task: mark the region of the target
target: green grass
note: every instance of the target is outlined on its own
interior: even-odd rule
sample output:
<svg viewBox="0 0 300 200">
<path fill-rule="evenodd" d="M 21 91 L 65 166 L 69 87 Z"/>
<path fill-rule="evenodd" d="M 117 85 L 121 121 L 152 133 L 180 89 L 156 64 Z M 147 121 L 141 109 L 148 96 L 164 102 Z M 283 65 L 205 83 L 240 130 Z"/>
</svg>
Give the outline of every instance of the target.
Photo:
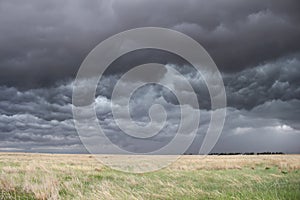
<svg viewBox="0 0 300 200">
<path fill-rule="evenodd" d="M 283 199 L 300 200 L 300 173 L 298 168 L 292 169 L 288 168 L 282 169 L 276 163 L 272 166 L 268 163 L 261 163 L 253 165 L 246 164 L 242 167 L 226 169 L 202 169 L 192 168 L 180 169 L 172 167 L 150 173 L 138 174 L 119 172 L 103 166 L 98 166 L 97 163 L 90 163 L 86 162 L 83 166 L 80 162 L 61 161 L 57 164 L 53 158 L 51 165 L 47 160 L 33 163 L 22 164 L 21 158 L 19 163 L 11 162 L 13 166 L 10 166 L 10 162 L 7 159 L 5 164 L 0 160 L 0 199 L 111 199 L 229 199 L 262 199 L 266 200 Z M 189 165 L 188 160 L 186 165 Z"/>
</svg>

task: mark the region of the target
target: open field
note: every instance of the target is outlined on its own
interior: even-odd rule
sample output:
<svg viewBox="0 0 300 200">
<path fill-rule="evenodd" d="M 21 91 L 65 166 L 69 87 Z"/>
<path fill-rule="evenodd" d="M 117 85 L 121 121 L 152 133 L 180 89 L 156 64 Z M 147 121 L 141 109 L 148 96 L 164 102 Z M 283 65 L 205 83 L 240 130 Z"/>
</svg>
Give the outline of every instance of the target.
<svg viewBox="0 0 300 200">
<path fill-rule="evenodd" d="M 134 174 L 115 171 L 102 165 L 90 155 L 31 154 L 10 153 L 0 153 L 0 199 L 271 199 L 300 199 L 300 155 L 257 155 L 215 156 L 184 156 L 167 168 L 155 172 L 140 174 Z"/>
</svg>

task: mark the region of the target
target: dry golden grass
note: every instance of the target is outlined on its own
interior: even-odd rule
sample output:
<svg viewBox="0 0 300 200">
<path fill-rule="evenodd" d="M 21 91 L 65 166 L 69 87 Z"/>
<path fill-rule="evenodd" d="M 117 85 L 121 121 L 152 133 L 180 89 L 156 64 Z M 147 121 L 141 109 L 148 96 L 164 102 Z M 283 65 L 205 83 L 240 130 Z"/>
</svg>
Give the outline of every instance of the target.
<svg viewBox="0 0 300 200">
<path fill-rule="evenodd" d="M 270 167 L 275 166 L 280 169 L 295 170 L 300 169 L 300 155 L 235 155 L 217 156 L 219 155 L 207 156 L 192 155 L 188 156 L 184 156 L 180 158 L 177 162 L 170 166 L 170 169 L 183 169 L 187 170 L 204 169 L 214 169 L 212 170 L 221 169 L 240 169 L 244 167 L 250 167 L 254 168 L 258 165 L 263 164 Z"/>
<path fill-rule="evenodd" d="M 0 199 L 117 199 L 170 199 L 187 197 L 185 199 L 201 199 L 209 197 L 214 198 L 228 198 L 243 199 L 250 195 L 246 191 L 252 188 L 254 194 L 261 195 L 261 199 L 266 197 L 262 195 L 275 195 L 274 190 L 279 200 L 285 197 L 297 199 L 300 192 L 296 190 L 300 184 L 300 155 L 258 155 L 210 156 L 184 156 L 168 167 L 159 171 L 145 174 L 134 174 L 124 173 L 112 170 L 101 164 L 93 156 L 87 155 L 41 154 L 7 153 L 0 153 Z M 271 186 L 272 191 L 264 191 Z M 131 156 L 127 156 L 129 160 Z"/>
</svg>

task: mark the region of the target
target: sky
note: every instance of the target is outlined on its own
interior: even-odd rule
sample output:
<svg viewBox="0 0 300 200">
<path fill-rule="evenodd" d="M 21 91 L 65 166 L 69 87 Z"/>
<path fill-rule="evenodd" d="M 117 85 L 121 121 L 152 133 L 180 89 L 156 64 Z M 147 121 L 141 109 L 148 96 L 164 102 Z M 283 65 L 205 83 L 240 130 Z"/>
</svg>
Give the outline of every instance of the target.
<svg viewBox="0 0 300 200">
<path fill-rule="evenodd" d="M 0 0 L 0 151 L 13 151 L 67 153 L 86 153 L 86 149 L 82 144 L 75 129 L 72 112 L 72 92 L 74 79 L 81 64 L 90 51 L 102 41 L 119 32 L 138 27 L 163 27 L 182 32 L 191 37 L 202 45 L 214 60 L 222 75 L 227 95 L 227 115 L 223 131 L 212 152 L 257 152 L 272 151 L 290 153 L 300 153 L 300 14 L 300 2 L 296 0 L 212 0 L 167 0 L 163 1 L 155 0 L 150 1 L 142 0 L 91 0 L 87 1 L 81 0 L 28 0 L 20 2 L 16 0 Z M 157 85 L 148 85 L 136 91 L 131 99 L 130 108 L 132 119 L 146 125 L 149 121 L 148 108 L 154 103 L 161 103 L 169 114 L 166 125 L 160 133 L 150 141 L 134 139 L 134 142 L 122 134 L 113 119 L 110 107 L 111 94 L 114 85 L 121 75 L 136 65 L 152 62 L 164 64 L 165 68 L 159 78 L 167 81 L 170 67 L 176 69 L 188 79 L 196 93 L 199 101 L 201 116 L 200 126 L 195 140 L 187 152 L 197 153 L 210 121 L 211 111 L 210 100 L 205 82 L 186 61 L 168 52 L 150 49 L 132 52 L 117 59 L 105 73 L 98 85 L 95 102 L 99 122 L 110 139 L 119 146 L 127 150 L 143 153 L 166 145 L 174 136 L 178 122 L 179 105 L 173 93 Z M 175 87 L 179 87 L 182 79 L 169 80 Z M 109 144 L 97 144 L 105 146 Z"/>
</svg>

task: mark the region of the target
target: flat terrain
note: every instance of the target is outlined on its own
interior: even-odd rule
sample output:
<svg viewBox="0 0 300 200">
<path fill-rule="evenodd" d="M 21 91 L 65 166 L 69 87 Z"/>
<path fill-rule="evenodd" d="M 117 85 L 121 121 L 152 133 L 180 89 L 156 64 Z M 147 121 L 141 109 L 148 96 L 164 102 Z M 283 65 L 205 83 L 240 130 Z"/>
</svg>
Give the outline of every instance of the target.
<svg viewBox="0 0 300 200">
<path fill-rule="evenodd" d="M 123 199 L 271 199 L 300 199 L 300 155 L 260 155 L 210 156 L 184 156 L 168 167 L 155 172 L 138 174 L 119 172 L 102 165 L 93 157 L 89 155 L 32 154 L 10 153 L 0 153 L 0 199 Z"/>
</svg>

